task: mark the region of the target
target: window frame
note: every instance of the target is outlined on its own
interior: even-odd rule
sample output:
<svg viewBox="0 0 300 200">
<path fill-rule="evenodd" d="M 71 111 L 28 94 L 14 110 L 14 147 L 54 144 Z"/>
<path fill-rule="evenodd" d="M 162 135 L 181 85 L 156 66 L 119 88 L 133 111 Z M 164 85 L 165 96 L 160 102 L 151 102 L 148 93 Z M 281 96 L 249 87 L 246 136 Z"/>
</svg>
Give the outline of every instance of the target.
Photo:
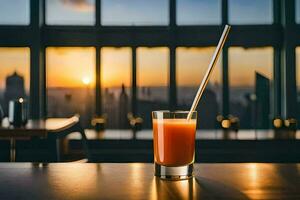
<svg viewBox="0 0 300 200">
<path fill-rule="evenodd" d="M 102 47 L 110 46 L 115 47 L 131 47 L 132 51 L 132 103 L 132 112 L 136 113 L 136 49 L 138 46 L 153 47 L 168 47 L 170 52 L 169 87 L 169 108 L 172 109 L 176 108 L 176 57 L 175 49 L 178 47 L 195 47 L 216 46 L 223 27 L 228 21 L 228 0 L 222 0 L 222 21 L 221 25 L 196 25 L 180 26 L 176 25 L 176 0 L 169 0 L 169 25 L 165 26 L 101 26 L 101 0 L 96 0 L 95 26 L 73 26 L 65 25 L 54 26 L 45 24 L 45 0 L 30 0 L 30 25 L 26 26 L 0 26 L 0 46 L 25 46 L 30 47 L 30 96 L 31 100 L 30 104 L 31 118 L 42 118 L 46 116 L 46 92 L 45 48 L 48 46 L 72 47 L 73 46 L 90 46 L 96 48 L 96 85 L 95 90 L 96 102 L 101 102 L 101 81 L 98 75 L 101 70 L 100 62 L 101 56 L 100 51 Z M 257 47 L 272 46 L 274 49 L 274 118 L 279 117 L 284 119 L 293 117 L 296 118 L 296 112 L 293 108 L 296 104 L 295 48 L 300 45 L 300 40 L 297 38 L 300 33 L 300 24 L 295 24 L 295 1 L 291 1 L 273 0 L 273 24 L 261 25 L 233 25 L 229 38 L 223 50 L 222 56 L 223 60 L 222 65 L 223 69 L 222 78 L 223 89 L 222 106 L 222 115 L 227 117 L 230 113 L 229 102 L 228 73 L 230 73 L 228 66 L 228 48 L 232 46 Z M 95 115 L 102 115 L 101 103 L 96 103 Z"/>
</svg>

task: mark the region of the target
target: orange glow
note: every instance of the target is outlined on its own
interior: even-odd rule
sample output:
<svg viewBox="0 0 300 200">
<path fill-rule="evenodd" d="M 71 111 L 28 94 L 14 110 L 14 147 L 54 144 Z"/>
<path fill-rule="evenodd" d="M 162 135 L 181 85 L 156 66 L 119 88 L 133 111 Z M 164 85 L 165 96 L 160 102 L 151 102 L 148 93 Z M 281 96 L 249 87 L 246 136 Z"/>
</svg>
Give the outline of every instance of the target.
<svg viewBox="0 0 300 200">
<path fill-rule="evenodd" d="M 84 87 L 84 83 L 82 81 L 82 77 L 90 77 L 90 81 L 91 85 L 95 85 L 95 48 L 93 47 L 48 47 L 46 50 L 46 56 L 47 78 L 47 87 Z"/>
<path fill-rule="evenodd" d="M 96 165 L 88 165 L 76 163 L 77 164 L 71 164 L 64 168 L 62 168 L 58 165 L 50 165 L 49 170 L 48 168 L 49 177 L 48 181 L 49 185 L 49 189 L 55 191 L 54 198 L 58 198 L 67 192 L 70 195 L 69 198 L 73 199 L 75 198 L 84 199 L 88 196 L 95 195 L 98 189 L 97 184 L 97 178 L 101 172 Z M 63 191 L 58 189 L 55 190 L 54 187 L 59 187 L 63 188 Z M 56 170 L 59 168 L 61 170 Z"/>
<path fill-rule="evenodd" d="M 90 77 L 90 85 L 95 86 L 95 47 L 47 47 L 46 52 L 47 82 L 47 87 L 84 87 L 83 77 Z M 254 72 L 258 71 L 272 80 L 273 64 L 273 48 L 271 47 L 245 49 L 240 47 L 231 47 L 229 50 L 229 77 L 231 86 L 249 86 L 254 85 Z M 137 50 L 137 80 L 138 86 L 167 86 L 169 79 L 169 49 L 166 47 L 150 48 L 140 46 Z M 132 53 L 130 47 L 115 48 L 113 47 L 106 47 L 101 49 L 101 82 L 103 87 L 119 87 L 123 84 L 128 87 L 131 85 L 131 75 Z M 179 47 L 176 52 L 177 82 L 179 86 L 194 86 L 199 85 L 208 66 L 215 47 L 187 48 L 183 47 Z M 15 71 L 24 77 L 25 81 L 25 88 L 29 91 L 30 63 L 30 48 L 12 48 L 0 48 L 0 89 L 4 89 L 5 85 L 5 78 L 10 75 Z M 221 82 L 221 61 L 220 59 L 211 78 L 210 82 Z M 297 62 L 297 66 L 300 66 L 300 47 L 296 48 Z M 297 79 L 300 79 L 300 70 L 297 70 Z"/>
<path fill-rule="evenodd" d="M 106 88 L 109 87 L 120 87 L 123 83 L 128 88 L 131 84 L 131 79 L 130 81 L 131 73 L 131 64 L 132 66 L 131 57 L 131 48 L 127 47 L 119 48 L 110 47 L 106 47 L 101 49 L 101 79 L 102 87 Z"/>
<path fill-rule="evenodd" d="M 201 82 L 208 67 L 213 54 L 215 50 L 215 47 L 188 48 L 184 47 L 179 47 L 176 51 L 176 57 L 177 77 L 177 81 L 179 86 L 198 86 Z M 221 62 L 222 57 L 220 56 L 217 64 L 214 70 L 210 79 L 210 82 L 217 83 L 221 83 L 221 66 L 222 60 Z"/>
<path fill-rule="evenodd" d="M 200 198 L 199 191 L 202 189 L 197 185 L 195 177 L 187 180 L 175 181 L 173 181 L 171 185 L 169 181 L 162 180 L 156 177 L 153 177 L 150 188 L 151 193 L 150 191 L 149 199 L 153 200 L 162 199 L 166 199 L 170 191 L 176 191 L 176 195 L 178 196 L 178 199 L 198 199 Z"/>
<path fill-rule="evenodd" d="M 176 119 L 165 119 L 161 120 L 157 119 L 153 119 L 153 130 L 154 152 L 154 157 L 155 163 L 166 166 L 181 166 L 190 164 L 194 162 L 195 142 L 196 120 Z"/>
<path fill-rule="evenodd" d="M 83 84 L 85 85 L 89 85 L 91 82 L 91 78 L 86 76 L 87 77 L 83 77 L 82 80 Z"/>
<path fill-rule="evenodd" d="M 300 47 L 297 47 L 296 50 L 295 54 L 296 52 L 296 75 L 297 84 L 298 88 L 300 85 Z"/>
<path fill-rule="evenodd" d="M 229 50 L 229 75 L 230 85 L 235 86 L 253 86 L 255 83 L 255 71 L 260 73 L 272 80 L 273 64 L 273 48 L 271 47 L 257 48 L 253 48 L 247 49 L 240 47 L 230 47 Z"/>
<path fill-rule="evenodd" d="M 142 87 L 147 86 L 167 86 L 168 84 L 169 59 L 169 49 L 166 47 L 150 48 L 144 47 L 140 47 L 138 48 L 137 49 L 137 80 L 138 86 Z"/>
<path fill-rule="evenodd" d="M 4 89 L 5 87 L 5 81 L 7 76 L 12 75 L 15 71 L 20 75 L 24 77 L 25 85 L 25 89 L 29 91 L 30 63 L 30 49 L 25 47 L 26 48 L 17 48 L 13 47 L 3 48 L 1 46 L 0 51 L 0 89 Z"/>
</svg>

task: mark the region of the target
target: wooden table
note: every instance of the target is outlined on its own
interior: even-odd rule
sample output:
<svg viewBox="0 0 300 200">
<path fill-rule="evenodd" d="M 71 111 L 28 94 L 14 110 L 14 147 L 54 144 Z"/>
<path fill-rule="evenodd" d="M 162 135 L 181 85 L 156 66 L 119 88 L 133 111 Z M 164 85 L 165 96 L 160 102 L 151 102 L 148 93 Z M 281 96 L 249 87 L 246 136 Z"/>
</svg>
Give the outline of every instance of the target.
<svg viewBox="0 0 300 200">
<path fill-rule="evenodd" d="M 195 164 L 195 178 L 183 181 L 163 181 L 153 176 L 153 164 L 143 164 L 139 163 L 125 164 L 103 164 L 81 163 L 34 164 L 28 163 L 0 163 L 0 199 L 300 199 L 300 164 L 257 164 L 253 163 L 245 164 Z"/>
<path fill-rule="evenodd" d="M 15 145 L 17 139 L 29 139 L 33 137 L 43 138 L 47 138 L 48 134 L 55 133 L 65 130 L 77 123 L 79 122 L 79 117 L 77 116 L 73 116 L 75 117 L 67 118 L 54 118 L 34 120 L 29 120 L 27 124 L 25 126 L 21 127 L 14 127 L 10 125 L 7 118 L 4 119 L 1 126 L 0 127 L 0 138 L 6 138 L 10 140 L 10 160 L 11 162 L 15 162 L 16 153 L 16 149 Z"/>
</svg>

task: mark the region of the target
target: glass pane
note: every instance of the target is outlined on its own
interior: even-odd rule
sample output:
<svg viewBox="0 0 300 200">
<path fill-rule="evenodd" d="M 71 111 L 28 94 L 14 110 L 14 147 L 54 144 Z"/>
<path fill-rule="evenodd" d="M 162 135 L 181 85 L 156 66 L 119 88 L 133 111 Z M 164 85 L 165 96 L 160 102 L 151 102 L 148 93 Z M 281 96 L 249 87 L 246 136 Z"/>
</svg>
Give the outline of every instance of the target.
<svg viewBox="0 0 300 200">
<path fill-rule="evenodd" d="M 231 47 L 229 50 L 229 68 L 230 96 L 230 113 L 239 118 L 241 128 L 248 129 L 259 129 L 270 128 L 272 116 L 272 108 L 273 103 L 272 99 L 273 69 L 273 47 L 255 48 L 246 49 L 241 47 Z"/>
<path fill-rule="evenodd" d="M 3 25 L 29 25 L 30 23 L 30 1 L 28 0 L 1 0 L 0 7 L 0 24 Z"/>
<path fill-rule="evenodd" d="M 102 0 L 101 11 L 101 15 L 102 25 L 162 25 L 169 25 L 169 0 L 150 0 L 152 1 L 144 0 Z"/>
<path fill-rule="evenodd" d="M 177 0 L 176 11 L 177 9 L 177 18 L 176 20 L 178 25 L 210 25 L 221 24 L 221 0 Z"/>
<path fill-rule="evenodd" d="M 131 86 L 131 72 L 132 64 L 131 60 L 132 56 L 131 49 L 126 47 L 122 48 L 105 47 L 101 49 L 101 67 L 102 99 L 103 111 L 107 118 L 107 122 L 106 127 L 116 129 L 124 129 L 129 128 L 128 120 L 126 115 L 130 112 Z"/>
<path fill-rule="evenodd" d="M 169 49 L 165 47 L 152 48 L 140 47 L 137 50 L 137 77 L 138 109 L 138 113 L 144 120 L 143 128 L 151 128 L 151 111 L 156 110 L 168 109 L 168 88 L 169 56 Z"/>
<path fill-rule="evenodd" d="M 299 122 L 300 118 L 300 111 L 299 113 L 300 105 L 300 47 L 297 47 L 296 50 L 296 73 L 297 89 L 297 102 L 298 108 L 297 106 L 298 114 L 297 119 Z"/>
<path fill-rule="evenodd" d="M 178 108 L 181 110 L 189 110 L 192 104 L 197 91 L 200 84 L 209 65 L 210 61 L 216 47 L 191 48 L 180 47 L 176 49 L 177 91 L 177 98 Z M 222 91 L 221 82 L 221 63 L 220 58 L 212 74 L 208 85 L 201 99 L 197 108 L 199 120 L 198 124 L 200 128 L 209 129 L 215 128 L 216 122 L 216 117 L 219 113 L 221 108 L 221 89 Z"/>
<path fill-rule="evenodd" d="M 51 25 L 94 25 L 95 23 L 95 0 L 46 0 L 46 24 Z"/>
<path fill-rule="evenodd" d="M 6 48 L 0 47 L 0 64 L 1 68 L 0 79 L 0 104 L 2 107 L 6 116 L 7 116 L 8 112 L 8 103 L 10 100 L 17 99 L 21 97 L 29 100 L 29 94 L 30 72 L 30 48 Z"/>
<path fill-rule="evenodd" d="M 296 0 L 295 2 L 296 14 L 295 19 L 296 23 L 298 23 L 299 25 L 300 21 L 300 0 Z"/>
<path fill-rule="evenodd" d="M 273 1 L 271 0 L 228 0 L 229 10 L 229 23 L 232 24 L 272 24 L 273 22 Z"/>
<path fill-rule="evenodd" d="M 95 48 L 91 47 L 48 47 L 46 50 L 47 85 L 47 99 L 48 117 L 69 117 L 77 113 L 80 113 L 84 127 L 89 126 L 91 118 L 93 115 L 94 108 L 95 102 L 94 104 L 95 68 Z"/>
</svg>

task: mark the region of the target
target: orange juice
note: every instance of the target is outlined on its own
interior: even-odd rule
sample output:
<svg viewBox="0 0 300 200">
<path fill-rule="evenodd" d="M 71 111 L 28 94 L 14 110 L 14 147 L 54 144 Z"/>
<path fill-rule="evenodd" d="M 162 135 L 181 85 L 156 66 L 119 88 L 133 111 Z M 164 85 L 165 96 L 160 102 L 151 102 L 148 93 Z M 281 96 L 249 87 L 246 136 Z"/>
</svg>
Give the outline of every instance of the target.
<svg viewBox="0 0 300 200">
<path fill-rule="evenodd" d="M 195 141 L 196 123 L 196 119 L 186 120 L 188 119 L 153 119 L 153 129 L 154 151 L 154 156 L 155 162 L 161 165 L 168 166 L 181 166 L 190 164 L 194 162 Z"/>
</svg>

